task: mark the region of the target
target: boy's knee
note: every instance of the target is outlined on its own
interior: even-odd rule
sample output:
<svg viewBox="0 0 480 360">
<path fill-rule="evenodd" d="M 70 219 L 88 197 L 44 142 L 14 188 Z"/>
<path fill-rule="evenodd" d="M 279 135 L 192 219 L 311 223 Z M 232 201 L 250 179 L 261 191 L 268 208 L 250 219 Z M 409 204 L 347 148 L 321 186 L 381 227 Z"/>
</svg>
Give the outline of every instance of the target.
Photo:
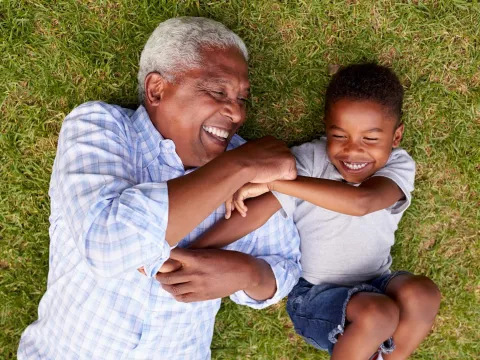
<svg viewBox="0 0 480 360">
<path fill-rule="evenodd" d="M 415 276 L 404 283 L 397 295 L 397 300 L 402 311 L 405 311 L 409 313 L 414 313 L 416 317 L 420 317 L 427 321 L 433 321 L 439 309 L 441 298 L 441 294 L 436 284 L 430 279 L 424 276 Z"/>
<path fill-rule="evenodd" d="M 377 296 L 366 302 L 362 307 L 357 317 L 357 323 L 360 323 L 365 330 L 372 334 L 377 333 L 382 339 L 382 341 L 391 336 L 397 328 L 399 320 L 399 308 L 393 300 L 386 296 Z"/>
</svg>

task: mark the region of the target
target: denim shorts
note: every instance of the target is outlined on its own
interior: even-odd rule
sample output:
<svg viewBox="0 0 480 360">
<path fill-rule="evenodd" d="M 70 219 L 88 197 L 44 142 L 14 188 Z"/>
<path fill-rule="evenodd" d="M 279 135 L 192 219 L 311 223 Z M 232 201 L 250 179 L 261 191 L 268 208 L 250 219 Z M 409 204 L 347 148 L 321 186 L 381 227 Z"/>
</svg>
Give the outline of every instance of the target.
<svg viewBox="0 0 480 360">
<path fill-rule="evenodd" d="M 349 323 L 346 319 L 346 308 L 351 297 L 358 292 L 371 292 L 384 294 L 388 283 L 396 276 L 409 273 L 405 271 L 398 271 L 393 273 L 382 275 L 370 281 L 351 287 L 332 284 L 327 284 L 313 285 L 301 277 L 300 280 L 289 295 L 287 303 L 287 311 L 294 325 L 295 331 L 305 339 L 310 344 L 321 350 L 327 350 L 331 355 L 335 343 L 339 334 L 343 334 L 345 327 Z M 379 346 L 383 353 L 391 353 L 395 348 L 392 337 Z"/>
</svg>

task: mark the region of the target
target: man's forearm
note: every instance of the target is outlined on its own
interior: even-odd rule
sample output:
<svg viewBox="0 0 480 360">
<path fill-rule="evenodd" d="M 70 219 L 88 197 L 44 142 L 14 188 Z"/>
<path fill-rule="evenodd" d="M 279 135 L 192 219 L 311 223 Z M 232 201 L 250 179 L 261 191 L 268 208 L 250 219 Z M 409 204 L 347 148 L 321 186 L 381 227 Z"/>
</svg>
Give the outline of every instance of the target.
<svg viewBox="0 0 480 360">
<path fill-rule="evenodd" d="M 172 246 L 176 245 L 179 241 L 189 233 L 241 186 L 251 180 L 254 176 L 251 169 L 238 163 L 230 153 L 228 152 L 223 155 L 213 160 L 204 166 L 187 175 L 168 181 L 169 208 L 168 217 L 168 222 L 166 234 L 166 240 Z"/>
</svg>

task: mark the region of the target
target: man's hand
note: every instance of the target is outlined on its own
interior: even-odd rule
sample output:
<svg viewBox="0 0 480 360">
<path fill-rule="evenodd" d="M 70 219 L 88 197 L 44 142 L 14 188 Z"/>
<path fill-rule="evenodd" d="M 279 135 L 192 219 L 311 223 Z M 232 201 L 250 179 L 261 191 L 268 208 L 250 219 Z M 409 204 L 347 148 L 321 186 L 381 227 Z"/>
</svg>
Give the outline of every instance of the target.
<svg viewBox="0 0 480 360">
<path fill-rule="evenodd" d="M 267 183 L 276 180 L 294 180 L 297 175 L 296 164 L 295 159 L 284 142 L 271 136 L 267 136 L 259 139 L 250 141 L 234 150 L 228 152 L 232 156 L 236 157 L 235 161 L 237 161 L 252 169 L 254 175 L 250 182 L 255 183 Z"/>
<path fill-rule="evenodd" d="M 225 210 L 226 208 L 225 217 L 227 219 L 229 219 L 233 210 L 236 209 L 240 213 L 242 217 L 246 217 L 248 209 L 244 202 L 247 198 L 257 197 L 265 193 L 270 191 L 270 186 L 266 183 L 259 184 L 253 183 L 248 183 L 242 187 L 230 198 L 225 202 Z"/>
<path fill-rule="evenodd" d="M 177 271 L 166 273 L 158 273 L 156 278 L 162 285 L 163 289 L 172 294 L 177 301 L 184 302 L 191 302 L 208 300 L 220 298 L 228 296 L 240 290 L 246 290 L 257 287 L 261 279 L 261 272 L 256 262 L 261 261 L 243 253 L 232 251 L 213 249 L 189 250 L 187 249 L 177 248 L 172 250 L 170 258 L 181 262 L 183 266 Z"/>
<path fill-rule="evenodd" d="M 165 261 L 161 267 L 158 272 L 162 273 L 166 273 L 178 270 L 182 267 L 182 263 L 179 262 L 170 258 Z M 146 276 L 145 270 L 144 267 L 142 267 L 137 269 L 139 272 Z"/>
</svg>

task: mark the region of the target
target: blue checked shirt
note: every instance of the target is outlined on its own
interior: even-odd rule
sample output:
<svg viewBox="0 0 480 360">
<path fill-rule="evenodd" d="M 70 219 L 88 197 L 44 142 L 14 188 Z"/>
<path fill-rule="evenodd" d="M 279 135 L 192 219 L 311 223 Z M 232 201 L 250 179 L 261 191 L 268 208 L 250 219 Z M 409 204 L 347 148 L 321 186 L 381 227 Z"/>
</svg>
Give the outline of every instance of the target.
<svg viewBox="0 0 480 360">
<path fill-rule="evenodd" d="M 220 299 L 193 303 L 179 303 L 152 277 L 170 254 L 170 247 L 165 240 L 169 201 L 166 181 L 186 174 L 173 142 L 162 137 L 152 124 L 144 107 L 140 106 L 137 111 L 129 110 L 99 102 L 90 102 L 77 107 L 64 121 L 60 135 L 50 186 L 51 207 L 50 248 L 48 286 L 39 306 L 38 320 L 29 326 L 22 335 L 18 352 L 18 359 L 59 359 L 64 360 L 87 359 L 209 359 L 215 317 L 221 303 Z M 300 276 L 299 253 L 299 237 L 294 224 L 277 213 L 262 227 L 228 247 L 263 259 L 271 265 L 277 281 L 277 291 L 273 298 L 265 301 L 255 301 L 241 290 L 230 297 L 234 302 L 259 309 L 275 303 L 288 294 Z M 179 246 L 185 247 L 225 215 L 222 205 L 180 242 Z M 234 136 L 227 149 L 235 148 L 245 141 L 238 136 Z M 136 269 L 145 266 L 147 276 L 141 275 Z"/>
</svg>

